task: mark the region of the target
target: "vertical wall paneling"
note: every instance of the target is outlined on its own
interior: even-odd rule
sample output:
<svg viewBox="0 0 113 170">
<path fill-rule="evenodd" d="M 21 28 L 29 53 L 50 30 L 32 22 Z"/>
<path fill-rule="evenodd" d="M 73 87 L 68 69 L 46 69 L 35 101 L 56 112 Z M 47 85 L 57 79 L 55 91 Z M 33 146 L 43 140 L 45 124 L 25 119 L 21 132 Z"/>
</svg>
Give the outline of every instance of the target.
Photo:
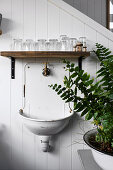
<svg viewBox="0 0 113 170">
<path fill-rule="evenodd" d="M 62 10 L 60 10 L 60 34 L 63 35 L 68 35 L 70 37 L 71 36 L 72 26 L 72 17 L 66 12 Z"/>
<path fill-rule="evenodd" d="M 35 20 L 36 14 L 35 8 L 36 4 L 36 0 L 32 0 L 32 2 L 31 4 L 31 0 L 24 0 L 24 39 L 34 39 L 35 41 L 36 30 L 35 25 L 35 21 L 36 19 Z"/>
<path fill-rule="evenodd" d="M 81 4 L 81 9 L 84 14 L 88 15 L 88 0 L 83 0 Z"/>
<path fill-rule="evenodd" d="M 73 0 L 73 6 L 77 9 L 81 11 L 81 0 Z"/>
<path fill-rule="evenodd" d="M 85 37 L 87 37 L 87 49 L 88 51 L 92 51 L 94 49 L 96 40 L 96 31 L 87 25 L 85 23 Z M 93 36 L 90 36 L 91 35 Z"/>
<path fill-rule="evenodd" d="M 106 5 L 107 1 L 106 0 L 102 0 L 101 2 L 102 10 L 101 11 L 102 15 L 101 13 L 102 18 L 101 23 L 102 21 L 102 25 L 106 27 L 106 14 L 107 16 L 106 11 Z"/>
<path fill-rule="evenodd" d="M 102 14 L 101 13 L 102 8 L 101 3 L 102 0 L 98 0 L 98 1 L 95 0 L 95 8 L 94 6 L 95 10 L 95 20 L 100 23 L 101 23 L 102 18 L 101 20 L 102 15 L 101 17 Z"/>
<path fill-rule="evenodd" d="M 64 70 L 64 65 L 60 59 L 32 59 L 26 60 L 16 59 L 16 69 L 15 71 L 16 79 L 12 80 L 10 78 L 10 60 L 7 58 L 0 57 L 0 92 L 1 96 L 0 101 L 0 147 L 0 170 L 74 170 L 83 170 L 82 166 L 78 157 L 77 150 L 87 148 L 83 141 L 82 136 L 84 132 L 92 128 L 89 122 L 84 122 L 84 118 L 81 118 L 79 113 L 74 115 L 69 124 L 60 134 L 54 136 L 51 140 L 51 145 L 53 146 L 53 150 L 49 153 L 45 153 L 41 151 L 40 142 L 39 138 L 25 128 L 22 121 L 19 116 L 18 112 L 21 107 L 22 109 L 23 101 L 24 69 L 25 64 L 29 62 L 30 68 L 26 68 L 27 77 L 26 98 L 26 111 L 32 116 L 42 116 L 53 117 L 55 118 L 64 116 L 69 113 L 67 105 L 60 101 L 60 97 L 55 94 L 51 89 L 47 88 L 48 84 L 55 83 L 62 84 L 62 81 L 65 73 Z M 92 50 L 94 47 L 96 42 L 100 43 L 113 50 L 112 43 L 112 38 L 111 34 L 97 24 L 94 28 L 90 23 L 90 20 L 94 24 L 90 19 L 85 17 L 75 10 L 76 16 L 73 14 L 74 9 L 68 6 L 64 2 L 64 8 L 58 5 L 63 2 L 59 0 L 57 6 L 55 1 L 48 0 L 1 0 L 0 5 L 0 11 L 3 16 L 3 20 L 2 24 L 3 34 L 0 38 L 0 50 L 10 50 L 10 45 L 13 38 L 31 39 L 36 40 L 40 38 L 48 39 L 51 38 L 58 38 L 60 34 L 65 34 L 69 36 L 78 38 L 81 36 L 86 36 L 87 40 L 88 50 Z M 73 5 L 80 10 L 84 10 L 84 13 L 89 15 L 99 22 L 105 23 L 104 18 L 105 11 L 99 10 L 105 8 L 104 0 L 84 0 L 83 5 L 81 0 L 71 0 L 69 3 Z M 83 69 L 94 77 L 96 72 L 99 68 L 99 65 L 93 53 L 91 56 L 83 61 Z M 48 77 L 42 77 L 42 70 L 46 60 L 51 71 L 51 75 Z M 74 59 L 69 59 L 77 65 L 78 61 Z M 37 109 L 37 108 L 46 109 L 42 112 Z M 97 28 L 102 28 L 102 35 L 98 29 Z M 49 96 L 49 91 L 51 95 L 51 99 Z M 85 23 L 87 19 L 89 22 Z M 43 106 L 43 100 L 45 104 Z"/>
<path fill-rule="evenodd" d="M 59 8 L 49 2 L 48 3 L 48 38 L 50 39 L 53 38 L 51 39 L 55 38 L 58 39 L 59 37 Z"/>
<path fill-rule="evenodd" d="M 22 156 L 22 122 L 20 121 L 18 113 L 20 108 L 22 108 L 22 62 L 16 60 L 16 68 L 15 72 L 16 78 L 15 80 L 11 80 L 11 117 L 11 123 L 12 141 L 12 165 L 15 170 L 18 166 L 18 170 L 23 168 L 23 160 L 21 154 Z M 11 33 L 12 35 L 12 39 L 15 38 L 23 38 L 23 0 L 18 1 L 16 0 L 12 0 L 12 12 L 13 28 Z"/>
<path fill-rule="evenodd" d="M 97 32 L 97 42 L 102 44 L 106 47 L 108 47 L 108 39 L 104 36 L 101 34 Z"/>
<path fill-rule="evenodd" d="M 90 16 L 93 20 L 95 17 L 95 0 L 88 0 L 88 16 Z"/>
<path fill-rule="evenodd" d="M 47 31 L 48 33 L 47 26 L 47 16 L 48 18 L 47 14 L 48 16 L 47 11 L 47 0 L 36 0 L 36 40 L 41 38 L 42 40 L 42 38 L 46 39 L 47 37 Z"/>
<path fill-rule="evenodd" d="M 2 57 L 0 59 L 0 98 L 0 104 L 1 102 L 0 109 L 0 147 L 0 170 L 4 169 L 9 170 L 7 169 L 11 169 L 11 158 L 12 154 L 11 149 L 11 135 L 10 131 L 11 127 L 11 120 L 10 113 L 11 115 L 10 100 L 11 99 L 10 92 L 11 85 L 10 82 L 10 60 Z M 6 49 L 8 50 L 10 49 L 9 45 L 11 42 L 11 31 L 12 27 L 11 12 L 11 0 L 7 0 L 0 2 L 0 11 L 2 14 L 3 18 L 2 23 L 2 27 L 4 35 L 4 36 L 2 35 L 0 39 L 0 49 L 2 50 Z M 7 23 L 9 23 L 9 25 L 7 28 Z"/>
<path fill-rule="evenodd" d="M 36 0 L 36 40 L 39 39 L 43 39 L 41 38 L 48 39 L 48 5 L 47 0 Z M 47 165 L 48 155 L 42 152 L 40 146 L 40 141 L 38 137 L 36 135 L 36 145 L 35 143 L 36 156 L 35 161 L 36 159 L 35 165 L 36 163 L 36 169 L 44 170 L 49 169 L 46 167 L 48 167 Z M 41 61 L 37 59 L 36 58 L 37 63 L 40 63 L 42 68 L 43 66 L 44 68 L 44 62 L 47 60 L 43 59 Z"/>
<path fill-rule="evenodd" d="M 48 1 L 48 39 L 53 38 L 54 38 L 58 39 L 60 35 L 60 9 Z M 59 136 L 56 135 L 52 137 L 53 142 L 51 142 L 51 146 L 54 148 L 52 148 L 53 150 L 53 154 L 49 153 L 48 154 L 48 170 L 55 170 L 60 169 L 60 148 L 59 150 L 60 146 L 60 136 Z M 64 75 L 61 75 L 63 73 L 59 72 L 61 65 L 58 60 L 57 62 L 51 59 L 49 59 L 48 62 L 48 64 L 52 72 L 53 76 L 51 74 L 51 78 L 52 80 L 54 75 L 55 77 L 55 72 L 57 72 L 57 75 L 56 76 L 60 75 L 59 77 L 61 80 L 63 76 Z M 63 111 L 64 112 L 61 108 L 59 111 L 59 112 Z M 58 105 L 57 99 L 56 102 Z M 60 113 L 61 115 L 64 113 Z M 58 108 L 60 105 L 58 106 L 57 104 Z"/>
<path fill-rule="evenodd" d="M 65 2 L 72 6 L 73 6 L 74 2 L 74 0 L 65 0 Z"/>
<path fill-rule="evenodd" d="M 35 23 L 36 19 L 36 1 L 34 0 L 32 0 L 32 2 L 31 4 L 31 0 L 24 0 L 24 40 L 27 39 L 31 39 L 35 40 L 36 38 L 35 39 L 36 33 L 36 27 Z M 34 134 L 30 133 L 23 125 L 23 158 L 24 162 L 28 163 L 29 168 L 27 167 L 25 167 L 26 170 L 31 169 L 31 166 L 33 170 L 35 167 L 35 138 Z"/>
<path fill-rule="evenodd" d="M 98 22 L 105 27 L 106 27 L 106 0 L 97 0 L 99 1 L 95 0 L 74 0 L 72 1 L 68 0 L 64 0 L 64 1 L 72 6 L 83 13 L 91 18 L 97 22 Z"/>
<path fill-rule="evenodd" d="M 73 17 L 72 20 L 72 36 L 78 38 L 82 36 L 84 36 L 84 23 L 77 19 Z"/>
</svg>

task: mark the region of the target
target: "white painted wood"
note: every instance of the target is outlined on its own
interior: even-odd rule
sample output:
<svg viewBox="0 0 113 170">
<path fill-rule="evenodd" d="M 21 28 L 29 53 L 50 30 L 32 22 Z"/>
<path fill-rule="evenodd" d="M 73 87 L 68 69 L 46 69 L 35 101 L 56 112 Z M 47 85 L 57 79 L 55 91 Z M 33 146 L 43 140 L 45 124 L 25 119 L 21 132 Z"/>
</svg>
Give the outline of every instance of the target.
<svg viewBox="0 0 113 170">
<path fill-rule="evenodd" d="M 60 19 L 60 12 L 59 8 L 58 8 L 49 2 L 48 3 L 48 38 L 51 39 L 51 38 L 54 39 L 58 39 L 59 38 L 60 28 L 60 23 L 59 25 Z"/>
<path fill-rule="evenodd" d="M 106 27 L 106 0 L 98 0 L 100 1 L 92 0 L 62 0 L 64 1 L 68 4 L 72 6 L 83 13 L 97 22 L 98 22 L 105 27 Z"/>
<path fill-rule="evenodd" d="M 79 37 L 84 36 L 84 25 L 85 27 L 84 23 L 77 19 L 73 17 L 72 20 L 72 35 L 71 36 L 76 38 L 79 39 Z"/>
<path fill-rule="evenodd" d="M 43 39 L 41 38 L 47 39 L 48 37 L 47 33 L 48 35 L 48 28 L 47 24 L 48 26 L 47 20 L 48 16 L 47 11 L 47 0 L 36 0 L 36 40 L 39 39 Z"/>
<path fill-rule="evenodd" d="M 89 51 L 93 51 L 93 50 L 95 47 L 96 38 L 97 34 L 96 31 L 87 25 L 85 25 L 85 37 L 87 37 L 87 50 Z M 92 35 L 92 36 L 91 37 L 91 35 Z"/>
<path fill-rule="evenodd" d="M 31 4 L 31 0 L 26 0 L 22 1 L 24 2 L 24 10 L 23 8 L 24 12 L 23 19 L 24 19 L 23 28 L 24 26 L 23 30 L 24 28 L 24 39 L 31 39 L 35 40 L 36 30 L 35 23 L 36 25 L 36 0 L 32 0 L 32 2 Z"/>
<path fill-rule="evenodd" d="M 35 64 L 31 64 L 31 71 L 27 69 L 27 82 L 28 86 L 26 90 L 27 94 L 27 111 L 31 114 L 37 115 L 39 104 L 40 103 L 42 109 L 47 106 L 43 113 L 48 110 L 51 111 L 51 109 L 55 111 L 54 117 L 64 116 L 66 112 L 67 108 L 60 100 L 58 96 L 55 97 L 55 93 L 51 91 L 50 94 L 47 85 L 56 82 L 61 84 L 63 79 L 64 73 L 63 65 L 61 60 L 51 59 L 42 59 L 16 60 L 16 80 L 10 80 L 10 59 L 1 57 L 0 60 L 0 92 L 1 96 L 0 101 L 0 108 L 1 112 L 0 117 L 0 145 L 0 156 L 0 169 L 3 170 L 42 170 L 81 170 L 83 169 L 76 150 L 86 148 L 86 147 L 83 143 L 82 134 L 89 129 L 92 128 L 88 122 L 84 122 L 80 115 L 80 114 L 74 116 L 69 125 L 63 132 L 56 136 L 51 140 L 54 150 L 49 153 L 42 153 L 40 146 L 40 142 L 37 136 L 35 136 L 24 127 L 18 115 L 18 111 L 22 106 L 24 78 L 23 79 L 24 71 L 24 65 L 29 62 L 33 62 Z M 3 15 L 3 20 L 2 27 L 4 28 L 2 37 L 0 35 L 0 50 L 9 50 L 12 38 L 24 38 L 22 39 L 30 38 L 36 40 L 39 38 L 57 38 L 61 34 L 66 34 L 71 37 L 79 38 L 81 36 L 86 36 L 89 49 L 94 48 L 94 44 L 97 42 L 101 43 L 113 50 L 112 44 L 113 42 L 113 34 L 91 19 L 81 13 L 77 10 L 60 0 L 39 0 L 11 0 L 5 0 L 0 2 L 0 10 Z M 95 73 L 99 66 L 94 55 L 83 61 L 83 69 L 89 73 L 94 77 Z M 46 78 L 42 76 L 42 70 L 44 66 L 43 62 L 49 61 L 48 65 L 53 73 L 50 77 Z M 77 60 L 70 60 L 77 65 L 78 64 Z M 46 104 L 42 104 L 44 100 Z M 53 112 L 49 112 L 53 116 Z M 41 90 L 44 88 L 45 92 Z M 30 107 L 28 106 L 30 101 Z M 37 88 L 40 87 L 40 90 Z"/>
<path fill-rule="evenodd" d="M 11 123 L 12 141 L 12 165 L 14 169 L 20 169 L 20 170 L 24 168 L 24 166 L 22 156 L 23 151 L 22 150 L 22 123 L 19 118 L 18 113 L 19 109 L 22 108 L 22 95 L 23 90 L 22 81 L 22 64 L 21 60 L 17 60 L 19 61 L 16 61 L 16 71 L 15 73 L 16 77 L 15 81 L 11 80 L 11 99 L 12 97 L 11 104 Z M 23 38 L 23 0 L 22 0 L 19 2 L 16 0 L 12 0 L 12 18 L 14 25 L 13 23 L 12 37 L 12 41 L 13 39 L 14 38 Z"/>
<path fill-rule="evenodd" d="M 23 18 L 24 16 L 23 31 L 24 35 L 23 35 L 24 40 L 27 39 L 31 39 L 35 40 L 36 38 L 36 2 L 37 1 L 33 0 L 31 4 L 31 0 L 24 0 L 23 3 L 23 8 L 24 6 L 23 11 L 24 9 Z M 27 166 L 24 167 L 24 169 L 29 170 L 32 168 L 33 169 L 35 169 L 35 139 L 34 134 L 30 133 L 23 125 L 23 135 L 22 139 L 23 155 L 23 161 Z M 23 64 L 26 63 L 25 59 Z"/>
<path fill-rule="evenodd" d="M 69 14 L 64 11 L 60 9 L 60 35 L 66 35 L 70 37 L 71 36 L 72 28 L 72 18 Z"/>
<path fill-rule="evenodd" d="M 67 12 L 69 14 L 73 16 L 81 21 L 92 28 L 93 29 L 97 31 L 107 38 L 110 37 L 108 38 L 112 40 L 113 39 L 113 35 L 112 32 L 107 29 L 101 25 L 85 15 L 79 11 L 75 9 L 69 5 L 65 3 L 61 0 L 53 1 L 55 0 L 47 0 L 54 4 L 58 7 L 59 7 L 63 10 Z"/>
<path fill-rule="evenodd" d="M 0 95 L 1 93 L 0 102 L 0 141 L 0 166 L 0 170 L 4 169 L 5 170 L 11 169 L 11 158 L 12 152 L 11 143 L 12 139 L 11 132 L 11 117 L 10 119 L 11 113 L 11 101 L 10 90 L 11 86 L 10 77 L 10 60 L 2 57 L 0 59 Z M 2 5 L 0 5 L 0 10 L 2 14 L 3 18 L 2 22 L 3 34 L 0 39 L 0 50 L 8 50 L 10 49 L 9 45 L 11 42 L 11 29 L 10 29 L 12 25 L 11 18 L 11 0 L 4 0 L 6 1 L 2 1 Z M 10 26 L 6 27 L 6 25 L 8 22 Z"/>
<path fill-rule="evenodd" d="M 97 33 L 97 42 L 105 46 L 106 47 L 108 47 L 108 38 L 107 38 L 98 32 Z"/>
</svg>

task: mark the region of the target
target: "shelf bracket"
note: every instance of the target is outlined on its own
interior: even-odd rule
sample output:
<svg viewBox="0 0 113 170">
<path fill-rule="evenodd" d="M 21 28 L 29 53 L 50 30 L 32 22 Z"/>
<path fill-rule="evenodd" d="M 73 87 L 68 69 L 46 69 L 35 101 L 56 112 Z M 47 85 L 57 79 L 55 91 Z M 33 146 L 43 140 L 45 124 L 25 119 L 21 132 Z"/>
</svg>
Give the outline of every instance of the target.
<svg viewBox="0 0 113 170">
<path fill-rule="evenodd" d="M 78 64 L 79 70 L 82 70 L 82 64 L 83 56 L 80 56 L 78 59 Z"/>
<path fill-rule="evenodd" d="M 15 79 L 15 58 L 11 57 L 10 56 L 11 60 L 11 79 Z"/>
</svg>

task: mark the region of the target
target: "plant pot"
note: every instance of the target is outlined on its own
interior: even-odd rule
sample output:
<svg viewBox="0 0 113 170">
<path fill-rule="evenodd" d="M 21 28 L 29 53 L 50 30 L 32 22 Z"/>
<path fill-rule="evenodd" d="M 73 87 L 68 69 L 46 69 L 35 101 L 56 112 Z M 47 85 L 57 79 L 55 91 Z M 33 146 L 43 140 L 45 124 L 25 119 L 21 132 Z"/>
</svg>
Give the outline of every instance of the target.
<svg viewBox="0 0 113 170">
<path fill-rule="evenodd" d="M 96 136 L 97 131 L 98 130 L 95 129 L 91 130 L 86 133 L 85 134 L 83 138 L 86 144 L 91 148 L 93 156 L 97 164 L 104 170 L 113 170 L 113 154 L 111 153 L 107 153 L 104 151 L 100 151 L 99 148 L 92 144 L 91 140 L 91 136 L 92 137 Z"/>
</svg>

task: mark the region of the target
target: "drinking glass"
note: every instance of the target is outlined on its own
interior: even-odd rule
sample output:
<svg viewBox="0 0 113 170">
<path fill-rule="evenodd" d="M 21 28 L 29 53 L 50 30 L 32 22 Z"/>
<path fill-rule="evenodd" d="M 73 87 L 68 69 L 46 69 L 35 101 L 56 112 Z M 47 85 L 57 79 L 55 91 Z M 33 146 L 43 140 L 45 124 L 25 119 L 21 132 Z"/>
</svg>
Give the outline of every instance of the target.
<svg viewBox="0 0 113 170">
<path fill-rule="evenodd" d="M 39 51 L 39 43 L 37 42 L 35 42 L 35 50 L 38 51 Z"/>
<path fill-rule="evenodd" d="M 61 51 L 61 46 L 62 46 L 61 42 L 58 41 L 56 45 L 56 51 Z"/>
<path fill-rule="evenodd" d="M 39 47 L 39 51 L 45 51 L 46 43 L 46 39 L 39 39 L 38 42 Z"/>
<path fill-rule="evenodd" d="M 64 37 L 62 34 L 61 43 L 61 51 L 69 51 L 70 49 L 70 42 L 68 37 L 64 35 Z"/>
<path fill-rule="evenodd" d="M 70 51 L 74 51 L 74 47 L 75 47 L 77 43 L 77 39 L 75 38 L 70 38 Z"/>
<path fill-rule="evenodd" d="M 59 41 L 61 41 L 67 38 L 67 35 L 60 35 Z"/>
<path fill-rule="evenodd" d="M 79 42 L 83 44 L 83 47 L 86 47 L 86 37 L 80 37 L 79 40 Z"/>
<path fill-rule="evenodd" d="M 50 51 L 55 51 L 56 49 L 58 40 L 56 39 L 49 39 L 50 47 Z"/>
<path fill-rule="evenodd" d="M 50 51 L 50 42 L 46 42 L 45 47 L 46 51 Z"/>
<path fill-rule="evenodd" d="M 34 51 L 35 49 L 35 45 L 33 40 L 31 39 L 26 39 L 26 40 L 23 44 L 23 50 L 28 51 Z"/>
<path fill-rule="evenodd" d="M 15 51 L 21 51 L 22 49 L 22 39 L 13 39 L 13 42 L 11 46 L 11 49 Z"/>
</svg>

